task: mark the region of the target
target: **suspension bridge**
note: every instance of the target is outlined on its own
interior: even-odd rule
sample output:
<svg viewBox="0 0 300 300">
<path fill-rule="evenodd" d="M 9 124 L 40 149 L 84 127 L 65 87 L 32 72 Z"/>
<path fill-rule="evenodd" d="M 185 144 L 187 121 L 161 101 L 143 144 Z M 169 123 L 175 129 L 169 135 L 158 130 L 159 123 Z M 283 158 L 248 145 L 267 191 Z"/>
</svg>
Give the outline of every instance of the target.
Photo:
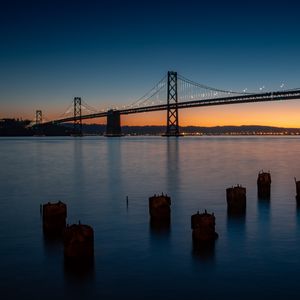
<svg viewBox="0 0 300 300">
<path fill-rule="evenodd" d="M 165 136 L 179 136 L 179 109 L 205 106 L 249 103 L 300 99 L 300 88 L 287 90 L 274 91 L 254 93 L 250 93 L 245 90 L 241 92 L 236 91 L 219 89 L 195 82 L 180 75 L 173 71 L 169 71 L 153 88 L 140 98 L 128 105 L 99 110 L 90 106 L 79 97 L 75 97 L 71 104 L 63 114 L 57 119 L 50 121 L 45 121 L 41 110 L 36 110 L 36 115 L 35 126 L 40 128 L 44 125 L 51 124 L 57 124 L 73 122 L 74 133 L 78 135 L 82 135 L 82 120 L 98 118 L 107 118 L 106 133 L 107 137 L 122 136 L 121 125 L 121 116 L 131 114 L 159 111 L 163 110 L 167 111 L 167 123 Z"/>
</svg>

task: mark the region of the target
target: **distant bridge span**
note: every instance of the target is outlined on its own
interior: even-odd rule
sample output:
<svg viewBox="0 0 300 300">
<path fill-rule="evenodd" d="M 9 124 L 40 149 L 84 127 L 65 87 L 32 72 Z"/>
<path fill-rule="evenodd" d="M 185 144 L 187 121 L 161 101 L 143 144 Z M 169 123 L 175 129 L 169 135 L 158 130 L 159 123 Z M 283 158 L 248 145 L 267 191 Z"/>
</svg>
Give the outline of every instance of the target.
<svg viewBox="0 0 300 300">
<path fill-rule="evenodd" d="M 79 125 L 79 129 L 81 130 L 81 121 L 83 120 L 106 117 L 107 119 L 107 136 L 117 136 L 121 135 L 121 129 L 120 116 L 123 115 L 150 112 L 167 110 L 168 114 L 167 131 L 165 136 L 176 136 L 180 135 L 179 131 L 178 116 L 178 111 L 179 109 L 218 105 L 235 104 L 250 103 L 276 101 L 300 99 L 300 89 L 287 90 L 261 93 L 240 93 L 215 89 L 189 81 L 188 83 L 207 90 L 213 91 L 214 96 L 221 94 L 221 97 L 217 97 L 205 99 L 201 99 L 179 102 L 178 97 L 177 72 L 168 72 L 168 83 L 166 84 L 167 90 L 167 104 L 147 105 L 142 101 L 143 106 L 125 108 L 123 109 L 112 109 L 102 112 L 98 112 L 90 114 L 81 114 L 81 98 L 76 97 L 74 100 L 74 115 L 71 117 L 67 117 L 44 123 L 42 124 L 57 124 L 69 122 L 74 122 L 74 127 Z"/>
</svg>

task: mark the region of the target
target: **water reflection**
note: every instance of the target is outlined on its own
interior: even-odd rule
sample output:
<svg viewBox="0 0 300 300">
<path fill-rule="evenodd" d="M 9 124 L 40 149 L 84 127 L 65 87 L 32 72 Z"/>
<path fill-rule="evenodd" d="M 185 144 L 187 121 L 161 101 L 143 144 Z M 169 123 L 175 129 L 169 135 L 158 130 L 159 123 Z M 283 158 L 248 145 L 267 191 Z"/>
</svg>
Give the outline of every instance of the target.
<svg viewBox="0 0 300 300">
<path fill-rule="evenodd" d="M 107 158 L 108 168 L 106 169 L 108 178 L 108 186 L 111 187 L 115 187 L 110 190 L 111 192 L 111 198 L 114 199 L 118 198 L 121 193 L 122 195 L 123 188 L 122 184 L 123 178 L 122 166 L 121 143 L 120 137 L 114 137 L 112 138 L 108 138 L 108 142 L 106 143 L 107 149 Z"/>
<path fill-rule="evenodd" d="M 295 203 L 296 207 L 296 219 L 298 227 L 300 226 L 300 202 L 299 200 L 298 202 L 296 198 L 296 205 Z M 299 229 L 300 231 L 300 228 Z"/>
<path fill-rule="evenodd" d="M 168 190 L 170 194 L 177 194 L 180 192 L 179 189 L 180 180 L 179 176 L 180 172 L 179 165 L 178 160 L 179 162 L 179 142 L 178 138 L 174 138 L 170 137 L 167 140 L 167 164 L 166 168 L 167 174 L 166 173 L 167 180 L 167 184 Z"/>
<path fill-rule="evenodd" d="M 216 241 L 193 241 L 192 244 L 192 254 L 194 259 L 198 261 L 205 262 L 214 262 L 215 258 L 215 247 Z"/>
<path fill-rule="evenodd" d="M 238 212 L 227 211 L 227 225 L 228 231 L 234 231 L 243 232 L 245 231 L 246 221 L 246 211 Z"/>
<path fill-rule="evenodd" d="M 89 282 L 93 281 L 95 275 L 95 271 L 94 264 L 95 266 L 94 258 L 92 259 L 86 260 L 82 262 L 71 262 L 65 259 L 64 262 L 64 272 L 65 280 L 70 283 Z"/>
<path fill-rule="evenodd" d="M 268 199 L 262 198 L 258 198 L 257 205 L 258 214 L 257 217 L 257 224 L 259 232 L 258 236 L 260 240 L 265 241 L 269 238 L 270 234 L 273 230 L 271 222 L 271 201 Z"/>
<path fill-rule="evenodd" d="M 272 194 L 263 196 L 258 193 L 257 192 L 257 197 L 258 201 L 263 201 L 267 202 L 271 200 L 271 195 Z"/>
<path fill-rule="evenodd" d="M 171 228 L 171 220 L 156 220 L 150 219 L 150 233 L 153 238 L 167 238 L 170 236 Z"/>
<path fill-rule="evenodd" d="M 258 202 L 257 200 L 258 206 L 258 215 L 259 219 L 263 220 L 265 224 L 266 221 L 270 221 L 270 217 L 271 203 L 270 198 L 264 198 L 258 197 Z"/>
<path fill-rule="evenodd" d="M 233 213 L 231 212 L 227 212 L 227 239 L 228 247 L 230 252 L 230 256 L 234 257 L 238 257 L 240 253 L 241 252 L 245 251 L 246 247 L 247 236 L 246 229 L 246 212 L 245 210 L 242 212 L 237 212 Z"/>
<path fill-rule="evenodd" d="M 61 236 L 59 236 L 43 234 L 43 242 L 45 254 L 49 256 L 53 256 L 54 255 L 59 257 L 62 255 L 63 251 L 63 241 Z"/>
<path fill-rule="evenodd" d="M 73 151 L 74 164 L 73 162 L 74 169 L 73 173 L 74 179 L 74 184 L 76 187 L 80 186 L 84 186 L 84 179 L 85 179 L 84 175 L 83 156 L 83 143 L 84 143 L 82 138 L 74 138 Z"/>
</svg>

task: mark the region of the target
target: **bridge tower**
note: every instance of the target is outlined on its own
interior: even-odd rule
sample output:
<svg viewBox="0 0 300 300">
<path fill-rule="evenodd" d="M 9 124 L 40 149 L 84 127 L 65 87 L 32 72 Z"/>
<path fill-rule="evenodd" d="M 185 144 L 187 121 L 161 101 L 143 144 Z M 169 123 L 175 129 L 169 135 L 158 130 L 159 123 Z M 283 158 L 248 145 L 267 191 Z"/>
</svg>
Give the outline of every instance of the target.
<svg viewBox="0 0 300 300">
<path fill-rule="evenodd" d="M 73 128 L 74 134 L 81 136 L 82 134 L 82 120 L 81 99 L 80 97 L 74 97 L 74 119 Z"/>
<path fill-rule="evenodd" d="M 36 123 L 35 121 L 36 124 L 35 125 L 37 126 L 41 124 L 42 124 L 42 110 L 36 110 L 36 121 L 35 119 Z"/>
<path fill-rule="evenodd" d="M 167 130 L 165 136 L 180 136 L 179 130 L 178 111 L 178 101 L 177 80 L 177 72 L 169 71 L 168 74 L 167 95 Z"/>
<path fill-rule="evenodd" d="M 121 113 L 117 110 L 110 109 L 108 112 L 107 117 L 106 134 L 104 134 L 108 137 L 118 137 L 122 136 L 121 127 L 120 114 Z"/>
</svg>

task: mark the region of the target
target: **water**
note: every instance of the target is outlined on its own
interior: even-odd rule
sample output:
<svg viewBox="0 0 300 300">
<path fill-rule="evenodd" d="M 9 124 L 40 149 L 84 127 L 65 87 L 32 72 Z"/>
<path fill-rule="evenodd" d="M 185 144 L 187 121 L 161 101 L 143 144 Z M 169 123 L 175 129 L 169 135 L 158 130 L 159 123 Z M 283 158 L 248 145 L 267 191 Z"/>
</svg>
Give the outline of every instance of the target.
<svg viewBox="0 0 300 300">
<path fill-rule="evenodd" d="M 0 138 L 1 171 L 0 176 L 0 287 L 2 299 L 84 299 L 179 299 L 196 297 L 204 299 L 218 299 L 223 298 L 264 299 L 273 297 L 277 299 L 298 299 L 300 292 L 300 212 L 296 207 L 294 176 L 300 177 L 300 143 L 298 137 L 186 137 L 177 139 L 157 137 L 125 137 L 113 139 L 99 137 L 71 138 Z M 68 204 L 68 223 L 80 222 L 92 225 L 95 232 L 95 266 L 83 274 L 64 268 L 63 249 L 61 241 L 49 241 L 43 237 L 39 207 L 41 203 L 60 200 Z M 216 218 L 216 231 L 220 234 L 214 248 L 198 252 L 194 251 L 191 238 L 190 216 L 198 210 L 214 211 Z M 148 196 L 165 191 L 172 197 L 172 220 L 170 229 L 156 230 L 150 227 L 148 212 Z M 234 218 L 227 216 L 225 189 L 238 183 L 247 187 L 247 211 L 244 217 Z M 256 176 L 260 169 L 270 170 L 272 177 L 272 192 L 270 201 L 257 200 Z M 130 198 L 128 208 L 126 204 L 126 195 Z"/>
</svg>

